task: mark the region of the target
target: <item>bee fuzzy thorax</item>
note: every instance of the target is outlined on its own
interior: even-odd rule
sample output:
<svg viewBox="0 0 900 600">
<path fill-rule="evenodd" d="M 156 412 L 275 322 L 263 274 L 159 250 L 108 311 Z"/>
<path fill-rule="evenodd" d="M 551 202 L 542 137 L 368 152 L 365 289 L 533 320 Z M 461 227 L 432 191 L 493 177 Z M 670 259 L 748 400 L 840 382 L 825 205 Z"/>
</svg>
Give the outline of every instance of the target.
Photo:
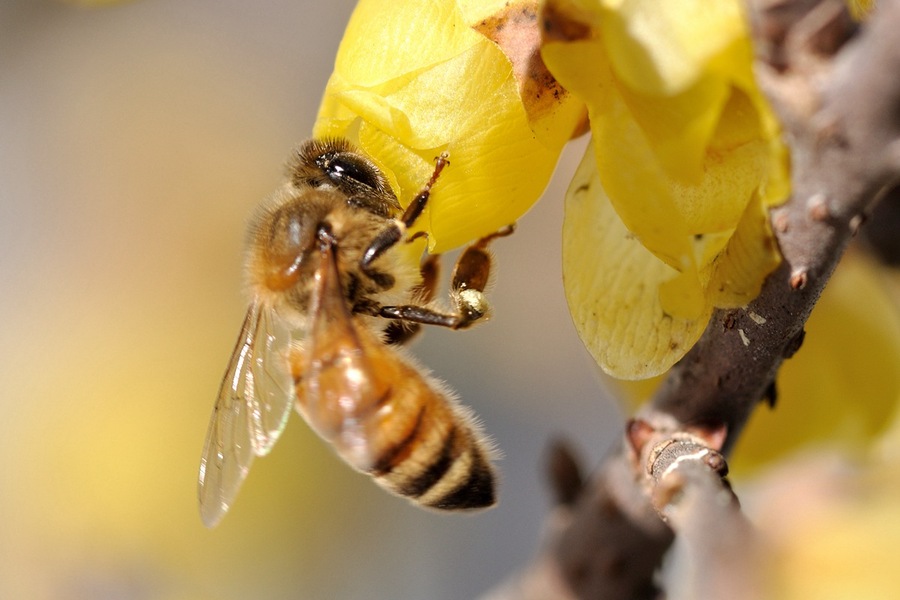
<svg viewBox="0 0 900 600">
<path fill-rule="evenodd" d="M 258 211 L 249 228 L 245 261 L 247 286 L 252 297 L 260 298 L 272 305 L 279 305 L 283 312 L 307 312 L 309 302 L 309 290 L 317 265 L 317 231 L 326 226 L 337 241 L 338 259 L 341 264 L 344 289 L 357 296 L 370 295 L 380 302 L 401 301 L 418 281 L 417 267 L 406 256 L 392 248 L 387 251 L 373 263 L 373 267 L 391 275 L 393 283 L 389 288 L 378 284 L 360 271 L 359 260 L 371 241 L 390 220 L 348 204 L 346 197 L 335 189 L 327 187 L 298 190 L 288 187 L 278 192 Z"/>
</svg>

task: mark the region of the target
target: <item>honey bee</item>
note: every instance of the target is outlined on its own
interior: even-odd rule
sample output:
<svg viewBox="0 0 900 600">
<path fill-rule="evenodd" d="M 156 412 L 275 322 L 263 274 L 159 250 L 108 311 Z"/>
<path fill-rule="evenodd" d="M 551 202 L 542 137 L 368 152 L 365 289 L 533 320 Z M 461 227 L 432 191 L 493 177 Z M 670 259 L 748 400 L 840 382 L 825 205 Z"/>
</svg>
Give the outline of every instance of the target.
<svg viewBox="0 0 900 600">
<path fill-rule="evenodd" d="M 488 309 L 484 294 L 491 266 L 488 242 L 513 231 L 511 226 L 480 240 L 462 252 L 451 277 L 452 312 L 430 308 L 438 277 L 438 256 L 428 256 L 417 269 L 397 250 L 422 234 L 407 235 L 422 212 L 442 170 L 449 164 L 446 153 L 438 157 L 431 178 L 404 211 L 378 166 L 344 139 L 324 139 L 302 143 L 289 161 L 287 182 L 258 212 L 249 228 L 245 270 L 252 298 L 215 404 L 201 460 L 199 478 L 200 513 L 206 526 L 216 526 L 232 503 L 255 457 L 268 454 L 285 426 L 292 402 L 310 426 L 352 467 L 373 477 L 379 485 L 424 507 L 447 510 L 487 508 L 495 503 L 495 475 L 491 463 L 492 451 L 471 414 L 444 385 L 427 374 L 397 347 L 411 338 L 423 323 L 462 330 L 485 316 Z"/>
</svg>

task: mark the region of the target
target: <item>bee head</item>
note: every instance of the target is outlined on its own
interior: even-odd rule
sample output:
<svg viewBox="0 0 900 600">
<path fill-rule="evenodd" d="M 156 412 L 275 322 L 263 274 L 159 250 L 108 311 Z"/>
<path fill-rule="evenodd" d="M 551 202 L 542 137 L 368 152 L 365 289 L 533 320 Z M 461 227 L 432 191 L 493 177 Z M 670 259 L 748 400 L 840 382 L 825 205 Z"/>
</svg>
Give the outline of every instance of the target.
<svg viewBox="0 0 900 600">
<path fill-rule="evenodd" d="M 288 176 L 293 186 L 300 190 L 307 188 L 329 188 L 337 190 L 345 196 L 348 204 L 368 211 L 385 218 L 400 210 L 400 205 L 384 174 L 373 161 L 345 139 L 337 138 L 309 140 L 296 149 L 288 165 Z"/>
</svg>

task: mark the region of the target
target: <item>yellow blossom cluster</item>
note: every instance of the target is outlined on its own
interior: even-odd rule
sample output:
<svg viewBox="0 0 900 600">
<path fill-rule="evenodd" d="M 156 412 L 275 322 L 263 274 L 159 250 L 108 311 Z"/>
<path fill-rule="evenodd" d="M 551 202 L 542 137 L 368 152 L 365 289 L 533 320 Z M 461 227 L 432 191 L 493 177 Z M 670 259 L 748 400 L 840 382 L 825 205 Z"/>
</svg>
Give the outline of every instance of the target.
<svg viewBox="0 0 900 600">
<path fill-rule="evenodd" d="M 314 135 L 349 137 L 382 166 L 404 203 L 427 181 L 436 155 L 447 150 L 452 166 L 442 176 L 420 227 L 429 233 L 429 251 L 440 252 L 484 236 L 520 218 L 542 193 L 564 144 L 589 115 L 593 144 L 567 195 L 564 241 L 564 277 L 572 314 L 584 342 L 607 373 L 624 378 L 648 377 L 666 370 L 696 342 L 714 307 L 739 306 L 752 299 L 779 258 L 767 226 L 766 209 L 787 197 L 787 164 L 777 125 L 754 82 L 750 42 L 739 0 L 653 2 L 646 0 L 559 0 L 511 2 L 362 0 L 351 18 L 324 96 Z"/>
</svg>

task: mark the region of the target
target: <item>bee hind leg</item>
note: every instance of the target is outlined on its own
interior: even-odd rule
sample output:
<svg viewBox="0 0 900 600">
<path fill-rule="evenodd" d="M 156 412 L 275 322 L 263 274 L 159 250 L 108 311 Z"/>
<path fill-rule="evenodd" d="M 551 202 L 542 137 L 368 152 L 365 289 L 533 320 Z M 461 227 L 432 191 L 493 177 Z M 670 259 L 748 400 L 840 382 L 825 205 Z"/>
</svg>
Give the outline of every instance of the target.
<svg viewBox="0 0 900 600">
<path fill-rule="evenodd" d="M 462 319 L 457 328 L 463 328 L 482 318 L 487 314 L 489 307 L 484 291 L 489 282 L 493 259 L 488 249 L 488 245 L 495 239 L 511 235 L 515 229 L 515 225 L 509 225 L 496 232 L 482 238 L 465 249 L 457 260 L 451 278 L 451 296 Z"/>
<path fill-rule="evenodd" d="M 441 326 L 453 329 L 464 329 L 486 316 L 489 311 L 489 306 L 484 293 L 490 277 L 492 258 L 487 248 L 492 240 L 512 234 L 515 226 L 510 225 L 478 241 L 465 249 L 457 261 L 451 277 L 451 295 L 456 309 L 455 313 L 444 313 L 421 305 L 383 306 L 377 311 L 379 316 L 415 323 Z"/>
</svg>

